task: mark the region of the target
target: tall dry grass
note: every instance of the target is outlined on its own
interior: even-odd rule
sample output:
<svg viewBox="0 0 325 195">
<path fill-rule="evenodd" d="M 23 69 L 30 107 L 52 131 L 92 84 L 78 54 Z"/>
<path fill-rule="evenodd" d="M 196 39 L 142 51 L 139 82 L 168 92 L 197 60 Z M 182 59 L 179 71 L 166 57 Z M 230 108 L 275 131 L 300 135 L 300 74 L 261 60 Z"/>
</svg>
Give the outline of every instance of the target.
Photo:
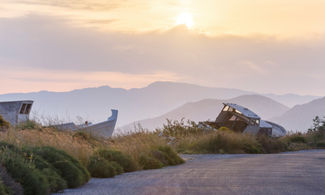
<svg viewBox="0 0 325 195">
<path fill-rule="evenodd" d="M 14 128 L 10 128 L 5 132 L 0 132 L 0 140 L 9 143 L 13 144 L 19 147 L 30 146 L 34 147 L 37 146 L 51 146 L 65 151 L 69 154 L 80 160 L 84 164 L 86 164 L 89 158 L 97 148 L 104 144 L 98 140 L 91 138 L 87 138 L 83 137 L 76 133 L 70 132 L 60 132 L 55 129 L 51 128 L 45 128 L 29 130 L 19 130 Z"/>
<path fill-rule="evenodd" d="M 34 147 L 37 146 L 49 146 L 66 151 L 69 154 L 78 159 L 86 166 L 90 158 L 96 151 L 104 149 L 116 150 L 129 155 L 136 161 L 140 161 L 140 156 L 143 155 L 149 154 L 154 150 L 162 146 L 166 146 L 167 142 L 164 138 L 160 137 L 153 133 L 144 132 L 140 132 L 123 136 L 119 136 L 109 139 L 103 139 L 95 137 L 88 133 L 82 132 L 60 131 L 54 128 L 44 127 L 43 128 L 23 130 L 14 128 L 10 128 L 4 132 L 0 132 L 0 141 L 2 141 L 13 144 L 19 147 L 30 146 Z"/>
<path fill-rule="evenodd" d="M 121 151 L 131 156 L 136 160 L 139 161 L 142 154 L 147 154 L 151 153 L 151 151 L 156 149 L 161 146 L 166 146 L 167 144 L 166 140 L 163 138 L 156 135 L 158 134 L 146 132 L 139 132 L 137 133 L 131 134 L 123 136 L 119 136 L 114 138 L 110 140 L 108 144 L 110 148 L 120 151 Z"/>
</svg>

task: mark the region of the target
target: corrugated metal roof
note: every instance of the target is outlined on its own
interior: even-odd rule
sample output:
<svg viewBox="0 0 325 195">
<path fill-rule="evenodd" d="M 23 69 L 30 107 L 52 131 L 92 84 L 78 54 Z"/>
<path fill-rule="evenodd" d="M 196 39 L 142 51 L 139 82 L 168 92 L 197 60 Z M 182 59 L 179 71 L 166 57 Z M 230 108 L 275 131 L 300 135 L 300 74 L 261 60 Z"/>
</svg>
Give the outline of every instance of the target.
<svg viewBox="0 0 325 195">
<path fill-rule="evenodd" d="M 245 116 L 249 118 L 256 119 L 262 119 L 259 116 L 247 108 L 244 107 L 236 104 L 230 103 L 224 103 L 224 105 L 228 106 L 238 111 Z"/>
</svg>

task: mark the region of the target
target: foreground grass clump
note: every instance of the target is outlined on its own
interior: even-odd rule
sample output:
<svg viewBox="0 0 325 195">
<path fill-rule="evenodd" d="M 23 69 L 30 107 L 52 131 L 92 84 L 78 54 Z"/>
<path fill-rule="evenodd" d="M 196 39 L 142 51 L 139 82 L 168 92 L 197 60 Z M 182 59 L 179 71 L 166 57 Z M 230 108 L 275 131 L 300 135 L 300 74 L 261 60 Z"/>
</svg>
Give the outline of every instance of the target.
<svg viewBox="0 0 325 195">
<path fill-rule="evenodd" d="M 6 121 L 6 119 L 5 121 L 1 115 L 0 116 L 0 131 L 2 131 L 7 130 L 10 126 L 9 122 Z"/>
<path fill-rule="evenodd" d="M 92 177 L 101 178 L 105 178 L 114 177 L 115 175 L 123 173 L 123 169 L 120 165 L 115 162 L 111 162 L 105 159 L 101 158 L 97 156 L 92 156 L 94 157 L 91 157 L 88 167 L 87 167 Z"/>
<path fill-rule="evenodd" d="M 20 123 L 16 126 L 17 129 L 24 130 L 39 129 L 41 129 L 41 125 L 39 124 L 35 121 L 31 120 L 27 120 L 26 122 Z"/>
<path fill-rule="evenodd" d="M 236 133 L 224 127 L 217 129 L 214 127 L 212 122 L 208 122 L 196 124 L 195 122 L 188 122 L 186 125 L 183 120 L 182 122 L 175 121 L 173 122 L 169 121 L 163 128 L 158 130 L 157 134 L 165 138 L 168 143 L 180 153 L 275 153 L 289 151 L 293 151 L 316 148 L 325 148 L 325 120 L 321 120 L 318 116 L 314 120 L 314 126 L 305 133 L 292 133 L 280 138 L 274 138 L 260 135 L 258 136 L 249 135 L 249 134 Z"/>
<path fill-rule="evenodd" d="M 179 144 L 180 149 L 188 153 L 246 153 L 262 153 L 262 148 L 258 141 L 254 137 L 250 135 L 245 135 L 228 131 L 230 132 L 213 132 L 197 137 L 193 137 L 191 140 L 187 139 L 181 140 Z M 191 143 L 185 143 L 189 141 Z"/>
<path fill-rule="evenodd" d="M 24 194 L 31 194 L 36 195 L 47 194 L 60 191 L 68 187 L 77 187 L 83 184 L 89 180 L 89 175 L 86 169 L 75 159 L 64 152 L 50 147 L 39 147 L 33 148 L 31 147 L 19 148 L 13 145 L 2 142 L 0 144 L 0 161 L 2 165 L 13 179 L 23 187 Z M 18 190 L 12 190 L 16 192 Z"/>
<path fill-rule="evenodd" d="M 122 152 L 111 150 L 99 150 L 97 155 L 106 160 L 112 162 L 114 162 L 121 166 L 123 170 L 123 172 L 130 172 L 135 171 L 138 169 L 137 164 L 130 156 L 122 153 Z"/>
<path fill-rule="evenodd" d="M 52 147 L 36 147 L 38 148 L 33 148 L 33 153 L 38 155 L 44 159 L 44 160 L 50 164 L 56 169 L 58 170 L 61 177 L 65 179 L 67 182 L 68 187 L 72 188 L 80 186 L 86 183 L 90 178 L 89 172 L 87 171 L 85 167 L 80 164 L 81 163 L 63 151 L 61 150 L 56 149 Z"/>
<path fill-rule="evenodd" d="M 159 134 L 166 138 L 169 142 L 178 152 L 183 153 L 247 153 L 262 153 L 263 151 L 262 145 L 259 143 L 255 136 L 233 132 L 227 128 L 223 128 L 219 130 L 212 128 L 209 126 L 197 124 L 193 122 L 188 122 L 186 125 L 183 121 L 179 122 L 175 121 L 174 122 L 168 121 L 167 125 L 164 126 L 164 128 L 159 130 Z"/>
<path fill-rule="evenodd" d="M 77 159 L 82 163 L 82 165 L 89 168 L 90 161 L 93 169 L 97 161 L 93 159 L 97 159 L 101 160 L 104 159 L 115 163 L 111 163 L 113 167 L 117 163 L 123 168 L 123 172 L 127 172 L 144 169 L 143 162 L 157 162 L 153 155 L 154 151 L 158 151 L 158 147 L 167 147 L 168 143 L 165 138 L 159 136 L 155 133 L 144 132 L 144 131 L 123 136 L 119 136 L 111 139 L 103 139 L 96 137 L 84 132 L 69 132 L 59 131 L 53 128 L 44 128 L 28 130 L 20 130 L 16 128 L 11 128 L 6 132 L 0 132 L 0 139 L 7 142 L 20 147 L 26 146 L 33 147 L 40 147 L 49 146 L 63 151 Z M 168 164 L 164 164 L 163 162 L 162 166 L 171 165 L 176 163 Z M 152 166 L 159 169 L 161 166 Z M 107 165 L 107 163 L 103 163 L 103 165 Z M 117 170 L 118 174 L 121 171 Z M 144 159 L 150 159 L 145 161 Z"/>
<path fill-rule="evenodd" d="M 103 149 L 96 151 L 92 157 L 91 157 L 88 165 L 88 169 L 92 176 L 101 178 L 112 177 L 119 174 L 126 172 L 130 172 L 143 169 L 154 169 L 161 168 L 165 166 L 174 165 L 184 163 L 183 159 L 179 157 L 177 153 L 169 146 L 160 146 L 155 148 L 151 148 L 147 154 L 143 152 L 136 161 L 133 157 L 127 154 L 124 154 L 121 152 L 109 149 Z"/>
<path fill-rule="evenodd" d="M 109 177 L 113 177 L 124 172 L 130 172 L 138 170 L 137 163 L 129 156 L 122 153 L 118 151 L 110 150 L 102 150 L 104 149 L 97 151 L 90 159 L 89 166 L 88 164 L 88 169 L 93 177 L 105 178 Z"/>
</svg>

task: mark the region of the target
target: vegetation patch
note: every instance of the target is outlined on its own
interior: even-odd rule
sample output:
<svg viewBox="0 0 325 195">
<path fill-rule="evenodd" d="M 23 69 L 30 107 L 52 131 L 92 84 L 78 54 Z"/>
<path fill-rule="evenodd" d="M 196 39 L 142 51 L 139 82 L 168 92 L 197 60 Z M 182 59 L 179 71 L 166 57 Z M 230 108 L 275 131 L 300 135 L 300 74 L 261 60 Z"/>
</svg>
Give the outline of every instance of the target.
<svg viewBox="0 0 325 195">
<path fill-rule="evenodd" d="M 90 172 L 92 177 L 103 178 L 105 178 L 114 177 L 115 175 L 123 173 L 123 169 L 120 165 L 115 162 L 111 162 L 103 158 L 101 158 L 97 156 L 93 156 L 90 160 L 88 167 L 89 172 Z"/>
<path fill-rule="evenodd" d="M 122 153 L 122 152 L 111 150 L 107 150 L 107 149 L 105 150 L 99 150 L 98 152 L 98 156 L 108 161 L 115 162 L 123 168 L 123 172 L 129 172 L 136 171 L 137 169 L 137 163 L 128 155 Z"/>
<path fill-rule="evenodd" d="M 0 116 L 0 131 L 2 131 L 7 130 L 10 126 L 9 122 L 6 121 L 6 119 L 5 121 L 1 115 Z"/>
<path fill-rule="evenodd" d="M 51 128 L 47 128 L 30 125 L 18 128 L 8 127 L 8 131 L 0 132 L 0 140 L 5 141 L 0 143 L 0 162 L 18 186 L 13 184 L 8 184 L 8 179 L 0 178 L 0 191 L 6 193 L 19 194 L 19 186 L 22 186 L 25 194 L 47 194 L 53 192 L 58 192 L 68 187 L 73 188 L 84 184 L 89 180 L 90 176 L 103 178 L 110 177 L 126 172 L 147 169 L 156 169 L 166 166 L 182 164 L 184 161 L 177 153 L 188 153 L 192 154 L 205 153 L 273 153 L 315 148 L 325 148 L 325 128 L 324 121 L 318 118 L 314 120 L 314 125 L 307 133 L 291 134 L 281 138 L 273 138 L 265 136 L 256 136 L 234 132 L 227 128 L 216 129 L 212 123 L 202 123 L 169 121 L 163 128 L 153 132 L 143 131 L 123 136 L 106 139 L 95 138 L 85 132 L 64 132 Z M 22 129 L 30 129 L 25 131 Z"/>
<path fill-rule="evenodd" d="M 72 188 L 80 186 L 86 183 L 90 178 L 90 177 L 89 173 L 85 167 L 80 164 L 80 162 L 61 150 L 56 149 L 52 147 L 38 147 L 33 149 L 33 153 L 38 155 L 42 157 L 45 161 L 52 165 L 55 169 L 57 169 L 62 178 L 66 180 L 68 187 Z"/>
<path fill-rule="evenodd" d="M 33 166 L 32 162 L 25 159 L 20 155 L 8 149 L 4 149 L 1 153 L 1 162 L 11 176 L 13 178 L 24 187 L 24 194 L 31 195 L 35 195 L 48 194 L 49 192 L 49 184 L 46 178 L 41 172 L 41 171 L 37 169 Z"/>
<path fill-rule="evenodd" d="M 41 125 L 39 124 L 35 121 L 31 120 L 27 120 L 27 121 L 20 123 L 16 126 L 17 129 L 22 130 L 27 130 L 36 129 L 41 130 Z"/>
<path fill-rule="evenodd" d="M 161 161 L 156 158 L 152 157 L 154 156 L 148 155 L 150 156 L 146 155 L 142 155 L 140 156 L 140 160 L 139 162 L 142 167 L 144 170 L 151 169 L 158 169 L 163 167 L 164 165 Z"/>
</svg>

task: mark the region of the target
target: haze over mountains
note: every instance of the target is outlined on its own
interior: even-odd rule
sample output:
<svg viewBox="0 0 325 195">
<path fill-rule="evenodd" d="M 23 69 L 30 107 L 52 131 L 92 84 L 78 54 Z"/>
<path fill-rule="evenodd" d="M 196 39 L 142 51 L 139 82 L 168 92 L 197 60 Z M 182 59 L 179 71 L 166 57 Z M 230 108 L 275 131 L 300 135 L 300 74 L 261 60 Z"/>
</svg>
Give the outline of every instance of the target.
<svg viewBox="0 0 325 195">
<path fill-rule="evenodd" d="M 187 103 L 161 116 L 136 122 L 127 126 L 121 128 L 127 131 L 132 131 L 133 125 L 141 124 L 142 127 L 150 130 L 158 127 L 162 127 L 166 123 L 166 119 L 173 120 L 180 120 L 183 118 L 186 120 L 191 120 L 196 122 L 209 120 L 211 121 L 215 120 L 215 119 L 221 110 L 224 102 L 234 103 L 239 104 L 248 108 L 255 112 L 264 119 L 269 119 L 284 114 L 290 108 L 267 97 L 259 95 L 245 95 L 225 100 L 211 99 L 207 99 L 195 102 Z"/>
<path fill-rule="evenodd" d="M 119 110 L 118 126 L 122 126 L 145 119 L 157 117 L 170 112 L 183 105 L 184 117 L 189 116 L 194 118 L 192 120 L 201 120 L 213 119 L 222 108 L 210 106 L 217 104 L 221 100 L 230 99 L 236 103 L 242 103 L 258 113 L 262 116 L 268 118 L 279 116 L 289 109 L 292 104 L 302 104 L 307 103 L 317 98 L 316 96 L 302 96 L 293 94 L 283 95 L 268 94 L 264 95 L 272 98 L 273 100 L 259 96 L 242 96 L 247 95 L 258 94 L 257 93 L 236 89 L 204 87 L 192 84 L 168 82 L 155 82 L 143 88 L 134 88 L 129 90 L 118 88 L 113 88 L 106 86 L 95 88 L 88 88 L 76 90 L 68 92 L 53 92 L 43 91 L 39 92 L 10 94 L 0 95 L 0 101 L 8 101 L 26 99 L 30 99 L 35 101 L 33 109 L 34 115 L 65 122 L 72 121 L 76 121 L 77 116 L 92 122 L 105 121 L 110 114 L 110 109 L 114 108 Z M 191 102 L 196 102 L 201 101 L 202 106 L 191 107 Z M 193 114 L 195 110 L 203 115 L 197 115 Z M 185 106 L 186 102 L 190 104 Z"/>
<path fill-rule="evenodd" d="M 325 117 L 325 97 L 323 97 L 302 105 L 298 105 L 281 115 L 272 119 L 273 120 L 283 125 L 288 129 L 295 131 L 304 131 L 311 127 L 312 123 L 312 119 L 314 119 L 316 115 L 317 116 L 321 117 Z"/>
</svg>

